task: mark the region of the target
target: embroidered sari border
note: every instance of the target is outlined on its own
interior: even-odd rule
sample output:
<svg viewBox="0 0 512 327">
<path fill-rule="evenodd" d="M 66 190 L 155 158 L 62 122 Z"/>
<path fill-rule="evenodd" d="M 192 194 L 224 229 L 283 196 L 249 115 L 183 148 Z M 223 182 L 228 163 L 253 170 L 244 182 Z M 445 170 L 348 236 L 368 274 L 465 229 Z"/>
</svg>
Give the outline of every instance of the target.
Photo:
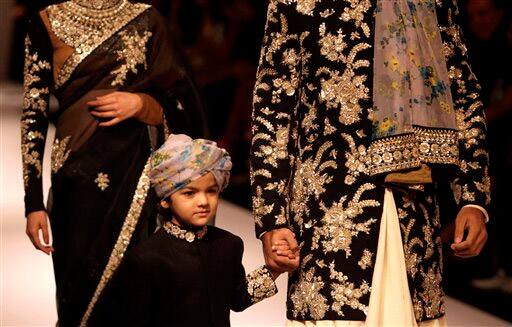
<svg viewBox="0 0 512 327">
<path fill-rule="evenodd" d="M 114 246 L 106 266 L 94 293 L 82 318 L 80 326 L 87 326 L 88 321 L 101 294 L 120 264 L 130 242 L 138 221 L 147 196 L 150 185 L 149 175 L 150 167 L 150 160 L 149 158 L 145 165 L 142 173 L 140 177 L 134 194 L 133 199 L 117 240 Z"/>
<path fill-rule="evenodd" d="M 458 131 L 447 129 L 437 129 L 418 126 L 414 126 L 411 133 L 374 140 L 369 147 L 369 171 L 370 175 L 374 175 L 407 169 L 418 168 L 424 163 L 452 165 L 459 165 Z"/>
</svg>

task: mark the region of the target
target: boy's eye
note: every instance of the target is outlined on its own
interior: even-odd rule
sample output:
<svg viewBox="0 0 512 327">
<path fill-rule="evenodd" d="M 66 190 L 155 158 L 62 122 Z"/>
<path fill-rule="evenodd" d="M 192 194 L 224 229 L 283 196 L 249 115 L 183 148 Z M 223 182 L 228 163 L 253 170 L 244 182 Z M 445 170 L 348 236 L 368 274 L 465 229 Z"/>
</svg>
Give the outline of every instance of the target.
<svg viewBox="0 0 512 327">
<path fill-rule="evenodd" d="M 207 191 L 211 194 L 217 194 L 218 192 L 218 190 L 216 189 L 210 189 Z"/>
<path fill-rule="evenodd" d="M 187 196 L 192 196 L 193 194 L 193 192 L 191 191 L 186 191 L 182 193 Z"/>
</svg>

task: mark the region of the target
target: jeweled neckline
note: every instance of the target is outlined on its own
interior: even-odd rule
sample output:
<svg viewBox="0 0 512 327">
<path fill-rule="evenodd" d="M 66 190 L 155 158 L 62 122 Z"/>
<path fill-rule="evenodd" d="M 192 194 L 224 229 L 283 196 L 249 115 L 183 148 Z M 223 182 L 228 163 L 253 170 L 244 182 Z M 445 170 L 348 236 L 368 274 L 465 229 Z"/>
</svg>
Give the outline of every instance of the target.
<svg viewBox="0 0 512 327">
<path fill-rule="evenodd" d="M 198 239 L 198 240 L 203 238 L 207 231 L 207 227 L 206 225 L 199 229 L 193 230 L 188 230 L 181 227 L 167 220 L 163 225 L 164 230 L 169 234 L 177 238 L 185 240 L 190 243 Z"/>
<path fill-rule="evenodd" d="M 115 7 L 118 7 L 125 0 L 70 0 L 80 6 L 88 9 L 99 10 L 106 10 L 111 9 Z"/>
</svg>

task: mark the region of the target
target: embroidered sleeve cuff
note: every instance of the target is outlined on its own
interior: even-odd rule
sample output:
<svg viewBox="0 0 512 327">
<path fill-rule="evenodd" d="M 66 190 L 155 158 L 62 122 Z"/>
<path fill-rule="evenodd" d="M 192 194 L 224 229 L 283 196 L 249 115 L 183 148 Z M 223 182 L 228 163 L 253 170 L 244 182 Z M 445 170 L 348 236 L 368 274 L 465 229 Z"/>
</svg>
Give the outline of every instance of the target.
<svg viewBox="0 0 512 327">
<path fill-rule="evenodd" d="M 464 205 L 463 208 L 466 207 L 470 207 L 478 209 L 483 213 L 486 219 L 486 223 L 489 222 L 489 217 L 488 213 L 486 209 L 478 205 L 468 204 L 466 205 Z"/>
<path fill-rule="evenodd" d="M 247 282 L 248 293 L 252 298 L 253 303 L 256 303 L 262 300 L 272 296 L 276 294 L 278 290 L 276 285 L 273 279 L 270 270 L 265 266 L 263 266 L 253 271 L 246 276 Z"/>
</svg>

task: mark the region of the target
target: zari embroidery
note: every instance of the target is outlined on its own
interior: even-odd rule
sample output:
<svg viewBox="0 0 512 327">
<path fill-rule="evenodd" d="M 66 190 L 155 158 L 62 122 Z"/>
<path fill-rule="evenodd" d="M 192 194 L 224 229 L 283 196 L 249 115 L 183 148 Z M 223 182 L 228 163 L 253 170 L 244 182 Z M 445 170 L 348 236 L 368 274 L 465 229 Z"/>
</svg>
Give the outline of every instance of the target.
<svg viewBox="0 0 512 327">
<path fill-rule="evenodd" d="M 361 223 L 354 222 L 354 219 L 363 213 L 365 207 L 377 207 L 381 204 L 375 200 L 359 200 L 364 192 L 374 189 L 375 185 L 368 183 L 361 186 L 354 195 L 352 200 L 346 203 L 347 195 L 343 196 L 339 202 L 335 203 L 328 209 L 322 201 L 319 206 L 325 213 L 321 220 L 321 227 L 315 227 L 313 238 L 312 249 L 316 249 L 322 246 L 324 253 L 343 251 L 347 259 L 351 254 L 351 246 L 353 238 L 359 235 L 359 233 L 370 234 L 370 226 L 378 220 L 370 217 Z"/>
<path fill-rule="evenodd" d="M 312 259 L 312 255 L 307 255 L 302 261 L 299 271 L 300 275 L 299 280 L 292 288 L 290 296 L 293 306 L 292 310 L 295 317 L 300 316 L 298 315 L 305 316 L 309 313 L 312 319 L 317 320 L 321 320 L 329 308 L 326 297 L 319 292 L 324 288 L 325 284 L 320 276 L 315 276 L 315 268 L 312 267 L 305 271 L 305 265 Z"/>
<path fill-rule="evenodd" d="M 98 173 L 97 177 L 95 180 L 95 182 L 99 188 L 103 191 L 109 187 L 109 184 L 110 182 L 108 174 L 106 174 L 101 172 L 99 173 Z"/>
<path fill-rule="evenodd" d="M 301 160 L 297 160 L 295 175 L 293 179 L 291 209 L 293 213 L 298 217 L 309 213 L 308 204 L 309 197 L 314 195 L 317 200 L 325 191 L 325 185 L 332 182 L 333 178 L 327 171 L 330 167 L 334 171 L 337 167 L 335 160 L 332 160 L 333 154 L 328 152 L 330 159 L 324 158 L 324 154 L 332 147 L 332 142 L 325 142 L 319 149 L 315 157 L 308 158 L 302 162 Z"/>
<path fill-rule="evenodd" d="M 272 212 L 273 208 L 274 208 L 274 204 L 272 204 L 266 205 L 262 195 L 263 192 L 260 186 L 256 190 L 255 194 L 252 198 L 253 210 L 253 214 L 256 225 L 263 226 L 262 219 L 262 217 Z"/>
<path fill-rule="evenodd" d="M 185 240 L 190 243 L 196 240 L 199 240 L 203 238 L 207 232 L 207 226 L 202 226 L 204 227 L 197 231 L 186 230 L 171 222 L 167 221 L 162 226 L 167 233 L 179 239 Z"/>
<path fill-rule="evenodd" d="M 252 298 L 252 302 L 255 303 L 272 296 L 277 293 L 277 288 L 271 274 L 270 270 L 265 266 L 263 266 L 258 269 L 253 271 L 246 276 L 247 284 L 247 289 L 248 293 Z"/>
<path fill-rule="evenodd" d="M 84 7 L 97 10 L 103 10 L 112 8 L 119 4 L 122 0 L 74 0 L 76 3 L 83 7 Z"/>
<path fill-rule="evenodd" d="M 312 16 L 314 10 L 316 6 L 320 1 L 321 0 L 297 0 L 297 11 L 305 15 L 307 15 Z"/>
<path fill-rule="evenodd" d="M 363 254 L 361 258 L 358 262 L 358 265 L 364 270 L 368 268 L 373 266 L 373 262 L 372 257 L 373 259 L 373 253 L 367 249 L 364 249 Z"/>
<path fill-rule="evenodd" d="M 444 296 L 442 288 L 442 276 L 438 266 L 434 265 L 428 269 L 427 273 L 420 271 L 423 278 L 423 284 L 422 282 L 423 291 L 419 295 L 421 299 L 425 302 L 424 308 L 426 317 L 431 319 L 436 317 L 445 312 L 443 297 Z"/>
<path fill-rule="evenodd" d="M 459 165 L 458 135 L 456 131 L 436 129 L 431 129 L 420 127 L 414 127 L 412 133 L 384 138 L 375 141 L 369 146 L 368 155 L 371 156 L 370 174 L 374 175 L 392 171 L 420 167 L 422 162 L 427 163 Z"/>
<path fill-rule="evenodd" d="M 346 160 L 345 165 L 348 169 L 344 182 L 348 185 L 352 185 L 357 179 L 361 175 L 368 174 L 369 168 L 371 164 L 371 157 L 367 153 L 366 147 L 362 144 L 357 147 L 355 142 L 353 138 L 349 135 L 345 133 L 342 133 L 341 136 L 348 144 L 350 151 L 346 151 L 345 154 Z"/>
<path fill-rule="evenodd" d="M 368 283 L 363 280 L 360 286 L 356 287 L 354 283 L 349 281 L 349 277 L 340 272 L 335 270 L 335 266 L 332 262 L 329 266 L 330 272 L 330 277 L 332 281 L 330 285 L 331 289 L 331 294 L 333 298 L 332 309 L 337 312 L 340 316 L 344 316 L 342 309 L 344 306 L 348 306 L 353 309 L 362 310 L 366 315 L 368 312 L 368 306 L 361 303 L 359 299 L 370 292 L 370 287 Z"/>
<path fill-rule="evenodd" d="M 121 62 L 125 62 L 119 68 L 112 71 L 111 74 L 115 75 L 115 79 L 111 82 L 111 86 L 119 86 L 124 85 L 128 73 L 131 72 L 135 74 L 138 72 L 137 65 L 143 64 L 145 70 L 147 68 L 146 55 L 147 48 L 146 46 L 148 41 L 153 34 L 149 31 L 144 31 L 142 36 L 136 30 L 131 33 L 128 31 L 121 31 L 119 34 L 124 45 L 122 49 L 117 51 L 118 59 Z"/>
<path fill-rule="evenodd" d="M 131 240 L 134 231 L 137 224 L 149 190 L 150 182 L 148 175 L 150 170 L 150 160 L 149 158 L 145 165 L 134 194 L 133 199 L 123 224 L 118 238 L 113 248 L 112 252 L 92 298 L 81 321 L 80 326 L 83 327 L 87 326 L 88 321 L 98 300 L 107 284 L 110 280 L 117 269 Z"/>
<path fill-rule="evenodd" d="M 54 142 L 52 146 L 51 159 L 51 167 L 53 174 L 57 173 L 64 164 L 70 154 L 71 150 L 68 149 L 70 140 L 71 140 L 71 136 L 68 136 L 62 139 L 55 138 Z"/>
<path fill-rule="evenodd" d="M 126 0 L 120 1 L 118 5 L 108 9 L 97 10 L 82 6 L 73 0 L 62 3 L 48 6 L 47 11 L 52 30 L 58 38 L 71 47 L 75 48 L 74 52 L 64 63 L 58 74 L 55 84 L 56 88 L 62 86 L 70 77 L 78 65 L 96 49 L 100 45 L 120 30 L 135 18 L 151 6 L 140 3 L 131 3 Z"/>
<path fill-rule="evenodd" d="M 51 64 L 45 60 L 41 60 L 38 53 L 31 51 L 31 41 L 28 35 L 25 39 L 24 87 L 23 110 L 21 121 L 21 128 L 22 138 L 21 147 L 23 162 L 23 177 L 25 186 L 28 186 L 30 172 L 35 170 L 37 178 L 41 178 L 42 170 L 42 154 L 38 151 L 34 149 L 36 146 L 35 140 L 45 140 L 45 135 L 40 131 L 35 130 L 32 124 L 36 123 L 36 120 L 32 118 L 40 113 L 46 116 L 48 103 L 47 98 L 49 94 L 49 87 L 35 87 L 34 84 L 41 81 L 40 74 L 44 71 L 51 71 Z"/>
</svg>

